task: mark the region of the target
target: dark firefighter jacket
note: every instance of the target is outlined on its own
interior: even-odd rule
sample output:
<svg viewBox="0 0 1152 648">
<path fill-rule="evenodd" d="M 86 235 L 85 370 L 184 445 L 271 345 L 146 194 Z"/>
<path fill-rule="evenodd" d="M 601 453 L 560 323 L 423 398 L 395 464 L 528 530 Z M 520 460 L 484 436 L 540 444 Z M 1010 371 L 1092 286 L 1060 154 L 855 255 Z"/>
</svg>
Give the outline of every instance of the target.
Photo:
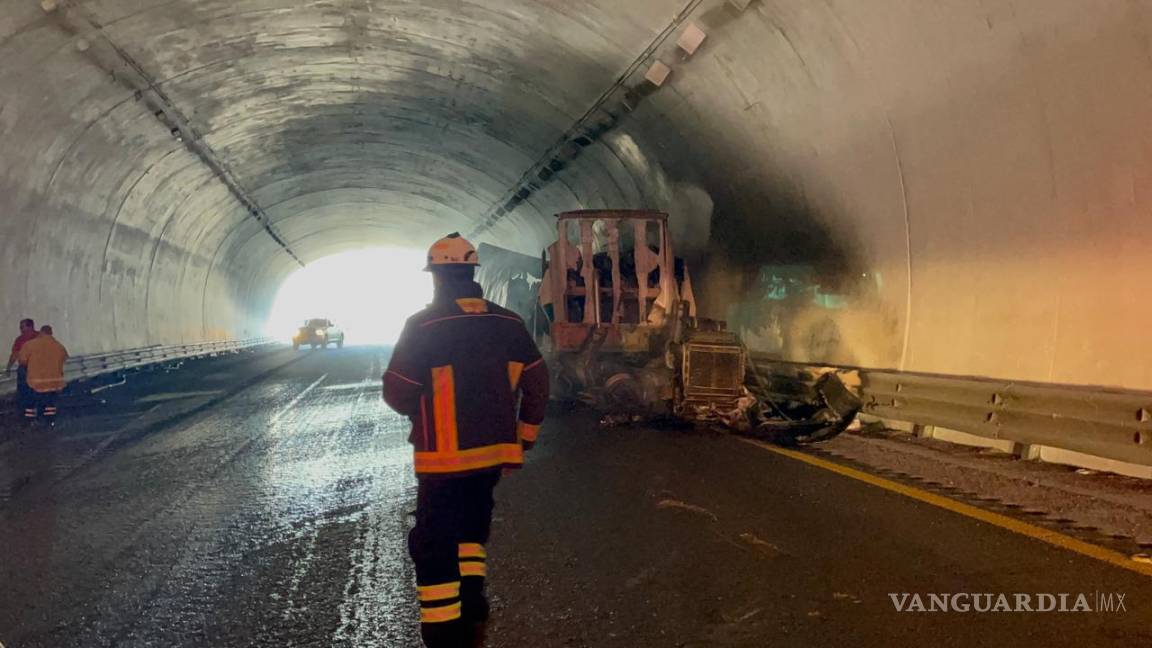
<svg viewBox="0 0 1152 648">
<path fill-rule="evenodd" d="M 505 467 L 519 467 L 523 462 L 523 451 L 535 442 L 544 417 L 549 388 L 548 373 L 540 353 L 519 315 L 483 299 L 479 284 L 470 283 L 451 294 L 439 295 L 435 303 L 409 319 L 397 344 L 384 377 L 384 398 L 390 407 L 413 420 L 409 439 L 415 449 L 414 462 L 418 476 L 452 476 Z"/>
</svg>

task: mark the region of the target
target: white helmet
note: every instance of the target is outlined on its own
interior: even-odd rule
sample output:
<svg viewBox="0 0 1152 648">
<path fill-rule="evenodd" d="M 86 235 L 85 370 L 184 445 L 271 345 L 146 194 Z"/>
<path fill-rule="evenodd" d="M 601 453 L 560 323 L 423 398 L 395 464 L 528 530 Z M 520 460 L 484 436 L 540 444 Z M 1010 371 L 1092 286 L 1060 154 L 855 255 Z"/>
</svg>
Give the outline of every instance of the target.
<svg viewBox="0 0 1152 648">
<path fill-rule="evenodd" d="M 479 266 L 477 251 L 474 246 L 457 232 L 455 232 L 435 242 L 428 251 L 426 271 L 429 271 L 438 266 Z"/>
</svg>

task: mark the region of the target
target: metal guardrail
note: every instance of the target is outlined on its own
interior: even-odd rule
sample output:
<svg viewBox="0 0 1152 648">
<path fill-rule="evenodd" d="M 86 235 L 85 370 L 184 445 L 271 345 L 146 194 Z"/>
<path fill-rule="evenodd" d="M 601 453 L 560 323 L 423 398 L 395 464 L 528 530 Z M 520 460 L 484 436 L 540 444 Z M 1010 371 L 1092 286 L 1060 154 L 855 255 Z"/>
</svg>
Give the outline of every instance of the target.
<svg viewBox="0 0 1152 648">
<path fill-rule="evenodd" d="M 179 345 L 157 345 L 146 347 L 72 357 L 65 363 L 65 378 L 69 383 L 86 380 L 107 374 L 137 369 L 154 364 L 239 351 L 276 342 L 274 338 L 252 338 L 244 340 L 216 341 Z M 14 370 L 10 376 L 0 375 L 0 395 L 16 392 L 16 376 Z"/>
<path fill-rule="evenodd" d="M 1007 440 L 1018 444 L 1049 446 L 1141 465 L 1152 465 L 1152 392 L 1088 386 L 1075 386 L 837 366 L 813 365 L 785 362 L 754 354 L 752 362 L 764 377 L 769 397 L 779 399 L 809 397 L 813 375 L 831 370 L 858 374 L 847 381 L 864 403 L 863 413 L 883 418 L 952 429 L 990 439 Z"/>
</svg>

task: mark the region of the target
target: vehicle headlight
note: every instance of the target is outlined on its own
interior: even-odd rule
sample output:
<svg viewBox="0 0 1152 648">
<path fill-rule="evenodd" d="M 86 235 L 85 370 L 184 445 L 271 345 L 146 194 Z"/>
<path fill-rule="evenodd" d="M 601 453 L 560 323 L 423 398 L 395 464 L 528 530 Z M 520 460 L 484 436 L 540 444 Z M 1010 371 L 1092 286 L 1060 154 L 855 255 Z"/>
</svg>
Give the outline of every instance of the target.
<svg viewBox="0 0 1152 648">
<path fill-rule="evenodd" d="M 324 331 L 321 329 L 317 329 L 316 328 L 315 333 L 318 336 L 322 336 L 324 335 Z"/>
</svg>

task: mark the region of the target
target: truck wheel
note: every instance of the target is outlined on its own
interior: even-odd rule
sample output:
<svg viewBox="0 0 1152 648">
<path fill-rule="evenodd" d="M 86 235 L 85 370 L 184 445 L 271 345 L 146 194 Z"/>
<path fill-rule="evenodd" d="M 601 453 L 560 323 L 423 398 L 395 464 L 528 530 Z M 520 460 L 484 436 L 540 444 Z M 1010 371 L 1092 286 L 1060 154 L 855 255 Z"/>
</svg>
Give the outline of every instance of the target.
<svg viewBox="0 0 1152 648">
<path fill-rule="evenodd" d="M 344 344 L 343 340 L 341 340 L 336 343 L 338 349 L 342 349 Z"/>
<path fill-rule="evenodd" d="M 300 344 L 297 342 L 293 342 L 293 349 L 294 351 L 298 351 L 300 347 Z"/>
<path fill-rule="evenodd" d="M 315 350 L 317 348 L 317 344 L 312 342 L 310 346 L 312 350 Z"/>
</svg>

